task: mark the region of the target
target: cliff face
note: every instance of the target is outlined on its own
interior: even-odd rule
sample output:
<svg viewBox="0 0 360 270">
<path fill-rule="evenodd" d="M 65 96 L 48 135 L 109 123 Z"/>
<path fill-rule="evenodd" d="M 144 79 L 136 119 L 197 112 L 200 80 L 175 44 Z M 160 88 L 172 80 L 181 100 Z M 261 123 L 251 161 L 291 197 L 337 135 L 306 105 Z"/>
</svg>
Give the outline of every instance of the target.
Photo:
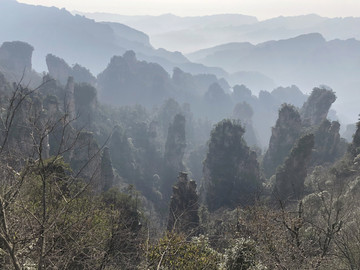
<svg viewBox="0 0 360 270">
<path fill-rule="evenodd" d="M 336 121 L 329 122 L 326 118 L 320 125 L 314 133 L 315 137 L 315 147 L 313 155 L 312 164 L 313 165 L 332 163 L 343 156 L 345 154 L 347 145 L 346 141 L 340 137 L 340 123 Z"/>
<path fill-rule="evenodd" d="M 179 233 L 183 233 L 188 236 L 192 236 L 198 233 L 199 222 L 198 207 L 199 209 L 198 196 L 196 190 L 196 183 L 192 180 L 188 180 L 187 173 L 180 172 L 179 174 L 177 183 L 173 187 L 173 192 L 171 197 L 167 229 L 170 231 L 174 231 Z"/>
<path fill-rule="evenodd" d="M 209 143 L 209 147 L 204 164 L 203 171 L 202 192 L 206 203 L 210 211 L 214 211 L 221 207 L 234 208 L 240 205 L 244 206 L 253 203 L 256 193 L 260 187 L 261 183 L 259 168 L 255 152 L 251 151 L 244 141 L 243 137 L 244 133 L 244 129 L 238 122 L 229 120 L 223 120 L 217 124 L 211 133 L 211 137 Z"/>
<path fill-rule="evenodd" d="M 22 76 L 25 73 L 29 73 L 32 69 L 32 63 L 31 61 L 34 48 L 30 45 L 24 42 L 18 41 L 12 42 L 4 42 L 0 48 L 0 66 L 1 66 L 10 72 L 12 72 L 18 76 Z"/>
<path fill-rule="evenodd" d="M 38 87 L 41 83 L 41 77 L 36 72 L 32 70 L 32 55 L 34 48 L 27 43 L 19 41 L 15 41 L 11 42 L 4 42 L 0 48 L 0 72 L 4 74 L 7 80 L 11 83 L 21 83 L 25 87 L 29 86 L 33 88 Z"/>
<path fill-rule="evenodd" d="M 76 115 L 78 118 L 76 122 L 83 126 L 85 125 L 88 129 L 92 129 L 94 122 L 95 115 L 97 107 L 97 93 L 96 89 L 92 86 L 86 83 L 82 83 L 80 84 L 76 84 L 74 88 L 74 94 L 73 92 Z"/>
<path fill-rule="evenodd" d="M 84 82 L 92 85 L 96 85 L 96 78 L 91 74 L 89 70 L 83 67 L 78 64 L 76 64 L 71 68 L 63 59 L 58 57 L 51 54 L 46 55 L 46 62 L 47 66 L 50 76 L 58 81 L 63 85 L 67 85 L 68 77 L 73 77 L 75 82 L 81 83 Z"/>
<path fill-rule="evenodd" d="M 301 116 L 303 120 L 303 124 L 306 126 L 316 126 L 322 123 L 326 118 L 331 105 L 335 102 L 336 98 L 335 93 L 331 90 L 323 88 L 314 88 L 310 96 L 304 104 L 300 112 Z"/>
<path fill-rule="evenodd" d="M 62 59 L 51 54 L 46 55 L 46 62 L 47 66 L 50 76 L 58 81 L 63 85 L 66 85 L 69 76 L 71 76 L 72 70 L 70 66 Z"/>
<path fill-rule="evenodd" d="M 304 194 L 304 182 L 307 175 L 307 167 L 311 159 L 312 150 L 314 146 L 314 134 L 309 134 L 300 138 L 297 143 L 291 151 L 290 155 L 285 161 L 283 165 L 277 170 L 276 174 L 275 183 L 273 191 L 273 194 L 276 200 L 286 201 L 293 199 L 300 200 Z"/>
<path fill-rule="evenodd" d="M 272 134 L 270 140 L 269 147 L 264 157 L 263 162 L 264 173 L 267 178 L 271 177 L 275 172 L 277 167 L 282 164 L 290 152 L 296 141 L 299 137 L 301 133 L 302 126 L 302 122 L 299 114 L 296 108 L 292 105 L 284 104 L 281 108 L 279 112 L 279 116 L 277 121 L 275 127 L 272 128 Z"/>
<path fill-rule="evenodd" d="M 314 152 L 311 161 L 311 165 L 317 165 L 328 164 L 337 160 L 345 153 L 346 147 L 346 142 L 339 137 L 340 125 L 337 121 L 331 122 L 326 119 L 329 110 L 336 97 L 333 91 L 325 88 L 315 88 L 303 106 L 299 113 L 296 108 L 290 105 L 283 105 L 279 112 L 279 117 L 274 128 L 272 128 L 272 135 L 270 139 L 269 147 L 263 159 L 263 166 L 266 177 L 269 178 L 276 172 L 276 168 L 284 162 L 285 158 L 289 155 L 290 151 L 294 146 L 297 139 L 303 134 L 310 133 L 314 134 L 315 138 Z"/>
</svg>

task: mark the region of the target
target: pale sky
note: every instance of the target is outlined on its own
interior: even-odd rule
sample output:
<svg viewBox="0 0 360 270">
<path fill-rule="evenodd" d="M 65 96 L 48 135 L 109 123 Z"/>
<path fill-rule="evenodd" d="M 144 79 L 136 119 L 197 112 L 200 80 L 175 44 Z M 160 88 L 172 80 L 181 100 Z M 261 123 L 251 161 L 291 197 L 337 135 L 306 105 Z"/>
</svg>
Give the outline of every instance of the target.
<svg viewBox="0 0 360 270">
<path fill-rule="evenodd" d="M 65 8 L 70 11 L 95 12 L 101 12 L 116 13 L 124 15 L 157 15 L 170 13 L 181 16 L 191 16 L 206 15 L 228 13 L 236 13 L 255 16 L 259 19 L 265 19 L 282 15 L 289 16 L 315 13 L 322 16 L 331 17 L 344 17 L 351 16 L 360 17 L 360 0 L 103 0 L 99 1 L 83 0 L 18 0 L 18 2 L 48 6 L 55 6 L 61 8 Z"/>
</svg>

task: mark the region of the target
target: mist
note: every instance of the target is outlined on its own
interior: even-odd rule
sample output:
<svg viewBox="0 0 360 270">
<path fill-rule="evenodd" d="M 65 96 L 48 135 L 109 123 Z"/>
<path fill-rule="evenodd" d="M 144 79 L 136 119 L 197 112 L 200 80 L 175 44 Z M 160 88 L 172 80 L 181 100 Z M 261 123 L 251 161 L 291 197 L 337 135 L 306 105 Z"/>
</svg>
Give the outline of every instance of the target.
<svg viewBox="0 0 360 270">
<path fill-rule="evenodd" d="M 264 3 L 257 1 L 186 1 L 109 1 L 85 3 L 78 1 L 30 1 L 0 0 L 0 180 L 0 268 L 13 269 L 222 269 L 356 269 L 360 267 L 358 238 L 359 233 L 360 125 L 358 121 L 360 98 L 360 20 L 359 3 L 348 0 L 347 5 L 332 1 L 304 2 L 275 0 Z"/>
</svg>

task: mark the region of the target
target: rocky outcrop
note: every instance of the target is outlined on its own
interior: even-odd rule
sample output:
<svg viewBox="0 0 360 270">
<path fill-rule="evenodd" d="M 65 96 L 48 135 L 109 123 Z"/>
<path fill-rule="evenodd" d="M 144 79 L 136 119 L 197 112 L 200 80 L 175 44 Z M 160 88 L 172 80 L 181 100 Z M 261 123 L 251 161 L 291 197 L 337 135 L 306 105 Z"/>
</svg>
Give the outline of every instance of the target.
<svg viewBox="0 0 360 270">
<path fill-rule="evenodd" d="M 283 163 L 285 159 L 289 154 L 295 143 L 300 136 L 302 128 L 302 123 L 299 112 L 297 110 L 293 105 L 284 104 L 279 111 L 279 115 L 275 127 L 272 128 L 272 133 L 268 149 L 264 157 L 263 162 L 263 166 L 264 172 L 266 177 L 269 178 L 276 172 L 276 168 Z"/>
<path fill-rule="evenodd" d="M 67 85 L 68 77 L 73 77 L 75 82 L 81 83 L 84 82 L 92 85 L 96 85 L 96 78 L 91 74 L 89 70 L 83 67 L 78 64 L 76 64 L 71 68 L 63 59 L 58 57 L 51 54 L 46 55 L 46 62 L 50 76 L 58 81 L 63 85 Z"/>
<path fill-rule="evenodd" d="M 314 88 L 311 94 L 301 109 L 300 113 L 303 121 L 304 126 L 316 126 L 321 124 L 326 118 L 332 103 L 334 103 L 336 99 L 335 93 L 331 89 L 321 88 Z"/>
<path fill-rule="evenodd" d="M 63 85 L 66 85 L 69 76 L 71 76 L 72 70 L 70 66 L 63 59 L 58 57 L 51 54 L 46 55 L 46 62 L 47 66 L 50 76 L 58 81 Z"/>
<path fill-rule="evenodd" d="M 92 129 L 93 124 L 97 107 L 97 90 L 92 86 L 86 83 L 82 83 L 80 84 L 75 84 L 74 91 L 74 99 L 76 115 L 78 118 L 76 122 L 81 123 L 81 126 L 84 126 L 89 129 Z"/>
<path fill-rule="evenodd" d="M 326 118 L 316 130 L 314 134 L 315 136 L 315 147 L 314 152 L 312 158 L 312 165 L 329 164 L 334 162 L 345 154 L 347 146 L 347 144 L 344 139 L 340 138 L 340 123 L 336 121 L 329 122 Z"/>
<path fill-rule="evenodd" d="M 10 73 L 14 73 L 19 79 L 25 74 L 31 72 L 32 68 L 32 55 L 34 48 L 27 43 L 19 41 L 15 41 L 13 42 L 4 42 L 0 48 L 0 66 Z"/>
<path fill-rule="evenodd" d="M 85 83 L 95 86 L 97 81 L 90 71 L 90 70 L 78 64 L 75 64 L 72 69 L 71 77 L 72 76 L 73 76 L 76 82 L 79 83 Z"/>
<path fill-rule="evenodd" d="M 214 211 L 222 207 L 229 208 L 234 208 L 238 206 L 245 206 L 253 203 L 256 195 L 261 185 L 259 166 L 255 152 L 251 151 L 244 141 L 243 137 L 244 133 L 244 128 L 236 120 L 223 120 L 217 124 L 211 133 L 211 137 L 209 143 L 209 147 L 204 164 L 203 170 L 202 193 L 204 200 L 210 211 Z"/>
<path fill-rule="evenodd" d="M 300 138 L 297 143 L 294 147 L 282 166 L 277 170 L 276 175 L 275 182 L 273 190 L 273 195 L 275 200 L 285 202 L 289 200 L 297 200 L 301 199 L 304 195 L 304 182 L 307 175 L 307 167 L 311 159 L 311 156 L 314 145 L 314 134 L 308 134 Z"/>
<path fill-rule="evenodd" d="M 173 187 L 173 192 L 171 197 L 169 213 L 168 223 L 167 227 L 168 231 L 173 231 L 179 233 L 183 233 L 188 236 L 193 236 L 198 233 L 199 221 L 198 208 L 199 210 L 198 196 L 196 190 L 196 185 L 195 181 L 188 179 L 187 173 L 181 172 L 179 174 L 177 183 Z"/>
</svg>

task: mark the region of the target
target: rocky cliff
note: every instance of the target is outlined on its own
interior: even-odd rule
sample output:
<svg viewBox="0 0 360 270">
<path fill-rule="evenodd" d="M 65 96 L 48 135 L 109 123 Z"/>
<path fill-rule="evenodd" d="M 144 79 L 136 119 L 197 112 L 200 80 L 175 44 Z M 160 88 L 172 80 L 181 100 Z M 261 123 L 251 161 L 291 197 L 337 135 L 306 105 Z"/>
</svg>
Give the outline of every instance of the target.
<svg viewBox="0 0 360 270">
<path fill-rule="evenodd" d="M 316 126 L 322 123 L 327 117 L 331 105 L 335 102 L 336 98 L 335 93 L 331 89 L 323 88 L 314 88 L 311 94 L 307 100 L 304 104 L 300 111 L 301 116 L 303 120 L 303 124 L 306 126 Z"/>
<path fill-rule="evenodd" d="M 72 68 L 67 64 L 64 59 L 51 54 L 46 55 L 46 62 L 47 66 L 50 76 L 58 81 L 63 85 L 66 85 L 68 77 L 73 77 L 76 82 L 80 83 L 84 82 L 92 85 L 96 85 L 96 78 L 91 74 L 89 70 L 83 67 L 76 63 Z"/>
<path fill-rule="evenodd" d="M 269 147 L 264 157 L 263 162 L 264 173 L 267 178 L 271 177 L 276 171 L 276 168 L 283 163 L 285 159 L 289 154 L 295 143 L 299 137 L 301 133 L 302 127 L 302 123 L 299 112 L 297 110 L 293 105 L 284 104 L 279 111 L 279 115 L 275 127 L 272 128 L 272 134 L 270 140 Z"/>
<path fill-rule="evenodd" d="M 253 203 L 261 184 L 259 165 L 257 161 L 256 153 L 250 150 L 243 139 L 244 129 L 239 122 L 232 120 L 223 120 L 217 124 L 211 133 L 211 137 L 208 146 L 208 151 L 204 162 L 202 186 L 202 196 L 210 211 L 214 211 L 222 207 L 229 208 L 234 208 L 240 205 L 245 206 Z"/>
<path fill-rule="evenodd" d="M 289 200 L 300 200 L 304 195 L 304 182 L 307 175 L 307 167 L 311 159 L 312 151 L 314 144 L 314 134 L 308 134 L 300 138 L 297 143 L 293 148 L 289 156 L 285 161 L 283 165 L 278 169 L 276 173 L 275 184 L 273 190 L 273 195 L 275 200 L 278 201 L 285 202 Z"/>
</svg>

